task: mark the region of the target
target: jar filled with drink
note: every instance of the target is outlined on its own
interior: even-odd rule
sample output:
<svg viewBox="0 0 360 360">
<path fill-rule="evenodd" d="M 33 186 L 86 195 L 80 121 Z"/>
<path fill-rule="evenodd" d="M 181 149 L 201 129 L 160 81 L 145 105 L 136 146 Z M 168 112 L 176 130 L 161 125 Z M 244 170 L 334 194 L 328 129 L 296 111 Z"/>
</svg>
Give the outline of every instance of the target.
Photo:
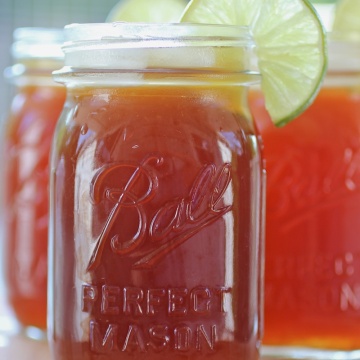
<svg viewBox="0 0 360 360">
<path fill-rule="evenodd" d="M 73 25 L 65 28 L 69 40 L 64 47 L 66 67 L 55 73 L 55 79 L 67 86 L 67 100 L 56 132 L 51 163 L 51 193 L 49 307 L 49 338 L 53 356 L 55 360 L 86 359 L 198 359 L 209 356 L 213 359 L 259 360 L 261 282 L 260 241 L 263 170 L 258 140 L 247 107 L 247 88 L 259 78 L 249 70 L 253 46 L 248 30 L 239 26 L 180 24 L 113 24 Z"/>
<path fill-rule="evenodd" d="M 5 71 L 5 75 L 15 87 L 16 92 L 11 105 L 9 116 L 5 123 L 2 136 L 4 161 L 3 165 L 2 180 L 3 193 L 2 212 L 4 219 L 4 262 L 6 290 L 9 304 L 21 327 L 32 337 L 39 337 L 46 328 L 48 212 L 48 173 L 49 155 L 54 129 L 65 100 L 65 88 L 52 80 L 52 71 L 63 66 L 63 54 L 61 50 L 63 39 L 63 30 L 38 28 L 20 28 L 15 31 L 12 52 L 14 59 L 14 65 Z"/>
<path fill-rule="evenodd" d="M 263 138 L 268 177 L 267 190 L 265 298 L 265 354 L 272 358 L 285 357 L 289 359 L 359 359 L 360 340 L 358 334 L 360 329 L 360 244 L 358 240 L 360 209 L 360 44 L 332 39 L 329 43 L 329 65 L 327 77 L 317 98 L 310 108 L 291 123 L 282 128 L 275 128 L 264 110 L 263 101 L 258 95 L 253 95 L 252 106 L 256 123 Z"/>
</svg>

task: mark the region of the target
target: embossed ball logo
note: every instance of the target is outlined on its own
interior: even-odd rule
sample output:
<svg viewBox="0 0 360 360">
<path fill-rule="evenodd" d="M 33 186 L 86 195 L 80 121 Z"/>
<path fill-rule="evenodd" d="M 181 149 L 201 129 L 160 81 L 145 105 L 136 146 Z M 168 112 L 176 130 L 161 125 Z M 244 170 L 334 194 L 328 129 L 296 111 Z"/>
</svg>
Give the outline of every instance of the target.
<svg viewBox="0 0 360 360">
<path fill-rule="evenodd" d="M 162 191 L 158 176 L 161 172 L 161 168 L 164 162 L 164 158 L 158 155 L 148 155 L 139 164 L 119 163 L 113 163 L 102 167 L 95 175 L 91 183 L 90 196 L 95 207 L 102 201 L 110 202 L 112 206 L 101 232 L 97 240 L 86 271 L 93 271 L 100 265 L 103 251 L 106 246 L 110 246 L 113 253 L 122 256 L 130 256 L 137 255 L 136 260 L 132 266 L 133 269 L 144 269 L 153 267 L 167 254 L 177 248 L 207 226 L 220 218 L 232 209 L 232 204 L 227 204 L 224 197 L 231 183 L 231 166 L 228 162 L 218 167 L 213 164 L 204 165 L 199 171 L 184 197 L 170 198 L 149 214 L 145 207 Z M 131 212 L 137 228 L 131 236 L 120 231 L 114 234 L 115 224 L 121 221 L 123 211 Z"/>
</svg>

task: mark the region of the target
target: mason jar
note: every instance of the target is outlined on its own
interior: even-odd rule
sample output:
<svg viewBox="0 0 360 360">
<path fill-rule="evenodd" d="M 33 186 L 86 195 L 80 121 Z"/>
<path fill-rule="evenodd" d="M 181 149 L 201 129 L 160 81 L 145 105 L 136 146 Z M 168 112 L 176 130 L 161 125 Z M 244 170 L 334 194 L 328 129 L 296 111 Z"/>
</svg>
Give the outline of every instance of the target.
<svg viewBox="0 0 360 360">
<path fill-rule="evenodd" d="M 360 244 L 359 239 L 360 221 L 360 44 L 338 40 L 333 33 L 329 43 L 329 64 L 327 76 L 318 96 L 309 109 L 284 128 L 275 128 L 265 112 L 262 99 L 256 94 L 252 102 L 253 113 L 264 142 L 264 153 L 268 176 L 267 191 L 265 291 L 265 320 L 264 353 L 268 358 L 305 359 L 360 359 L 360 339 L 358 335 L 360 328 Z"/>
<path fill-rule="evenodd" d="M 235 26 L 176 24 L 144 24 L 111 23 L 74 25 L 66 27 L 65 67 L 55 73 L 55 80 L 67 86 L 67 98 L 56 132 L 52 150 L 49 283 L 49 338 L 53 359 L 198 359 L 202 358 L 248 360 L 258 359 L 261 334 L 261 263 L 262 187 L 264 175 L 259 138 L 249 115 L 247 96 L 249 86 L 258 81 L 258 74 L 250 70 L 255 46 L 247 29 Z"/>
<path fill-rule="evenodd" d="M 12 48 L 14 64 L 5 70 L 5 76 L 14 87 L 14 93 L 8 117 L 2 127 L 2 154 L 3 162 L 1 178 L 2 193 L 1 210 L 4 226 L 4 250 L 2 256 L 4 261 L 5 287 L 8 303 L 22 330 L 32 337 L 43 337 L 46 328 L 47 278 L 48 209 L 49 157 L 53 133 L 65 100 L 66 92 L 64 87 L 54 82 L 52 78 L 52 71 L 63 67 L 63 54 L 61 50 L 63 29 L 33 28 L 19 28 L 14 33 L 14 42 Z"/>
</svg>

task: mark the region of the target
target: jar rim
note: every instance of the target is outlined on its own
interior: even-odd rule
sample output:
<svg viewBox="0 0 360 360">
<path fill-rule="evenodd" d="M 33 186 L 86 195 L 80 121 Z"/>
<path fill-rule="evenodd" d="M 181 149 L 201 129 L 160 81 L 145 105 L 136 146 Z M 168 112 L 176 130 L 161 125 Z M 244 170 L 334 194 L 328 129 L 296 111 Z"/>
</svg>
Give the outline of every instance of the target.
<svg viewBox="0 0 360 360">
<path fill-rule="evenodd" d="M 61 82 L 65 81 L 85 83 L 87 78 L 94 78 L 105 83 L 116 84 L 115 78 L 126 72 L 126 77 L 132 76 L 135 83 L 137 79 L 143 80 L 144 74 L 164 74 L 168 76 L 193 78 L 198 74 L 198 78 L 205 77 L 209 80 L 211 76 L 219 76 L 225 79 L 232 74 L 240 74 L 239 78 L 251 73 L 256 58 L 254 41 L 249 28 L 240 26 L 215 24 L 171 23 L 136 23 L 117 22 L 113 23 L 71 24 L 65 27 L 65 42 L 63 49 L 65 56 L 65 66 L 61 70 L 54 72 L 55 80 Z M 75 76 L 70 80 L 71 74 Z"/>
<path fill-rule="evenodd" d="M 65 53 L 74 49 L 90 43 L 95 44 L 106 43 L 114 45 L 115 43 L 136 42 L 144 42 L 149 43 L 155 40 L 163 41 L 168 40 L 195 40 L 197 44 L 206 39 L 220 40 L 224 39 L 239 42 L 243 45 L 255 45 L 252 36 L 248 27 L 232 25 L 212 24 L 182 23 L 140 23 L 114 22 L 112 23 L 97 23 L 71 24 L 64 27 L 65 41 L 63 49 Z M 152 45 L 156 48 L 156 43 Z"/>
<path fill-rule="evenodd" d="M 27 40 L 33 42 L 39 42 L 45 40 L 61 43 L 64 39 L 63 30 L 62 28 L 57 28 L 35 27 L 22 27 L 14 29 L 13 36 L 14 41 Z"/>
<path fill-rule="evenodd" d="M 14 30 L 13 37 L 14 41 L 12 45 L 11 52 L 12 56 L 15 61 L 27 59 L 50 59 L 61 60 L 65 57 L 61 48 L 64 41 L 64 30 L 59 28 L 28 27 L 22 27 Z"/>
</svg>

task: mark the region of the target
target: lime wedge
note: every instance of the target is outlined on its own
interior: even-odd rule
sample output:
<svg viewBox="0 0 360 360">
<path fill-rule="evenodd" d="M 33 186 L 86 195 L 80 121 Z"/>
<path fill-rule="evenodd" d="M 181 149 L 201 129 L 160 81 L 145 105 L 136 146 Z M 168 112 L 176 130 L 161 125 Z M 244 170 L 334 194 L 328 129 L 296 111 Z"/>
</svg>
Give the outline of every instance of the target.
<svg viewBox="0 0 360 360">
<path fill-rule="evenodd" d="M 339 0 L 336 7 L 335 12 L 335 16 L 333 26 L 333 31 L 336 33 L 335 36 L 340 37 L 346 40 L 352 40 L 350 39 L 360 40 L 360 0 Z"/>
<path fill-rule="evenodd" d="M 187 22 L 221 24 L 228 24 L 244 26 L 249 26 L 252 32 L 257 46 L 258 66 L 262 77 L 261 84 L 267 109 L 274 123 L 279 126 L 295 118 L 309 106 L 317 94 L 326 71 L 327 58 L 326 53 L 326 37 L 324 29 L 312 5 L 306 0 L 192 0 L 186 8 L 180 21 Z"/>
<path fill-rule="evenodd" d="M 154 23 L 171 22 L 178 22 L 181 15 L 188 2 L 187 0 L 127 0 L 123 1 L 120 1 L 110 12 L 106 20 L 108 22 L 122 21 L 131 22 L 150 22 Z"/>
</svg>

